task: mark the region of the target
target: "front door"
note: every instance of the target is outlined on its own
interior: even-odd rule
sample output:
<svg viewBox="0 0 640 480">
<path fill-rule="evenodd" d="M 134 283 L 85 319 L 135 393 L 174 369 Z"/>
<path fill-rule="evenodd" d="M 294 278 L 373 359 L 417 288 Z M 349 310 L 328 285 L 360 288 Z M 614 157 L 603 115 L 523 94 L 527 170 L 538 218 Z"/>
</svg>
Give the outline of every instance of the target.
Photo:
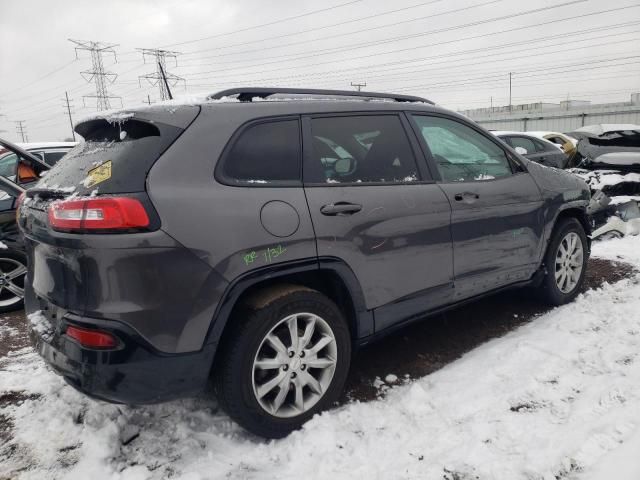
<svg viewBox="0 0 640 480">
<path fill-rule="evenodd" d="M 367 308 L 376 309 L 375 326 L 377 332 L 419 309 L 423 311 L 451 301 L 453 272 L 449 201 L 444 193 L 430 178 L 423 162 L 415 161 L 420 150 L 406 119 L 401 114 L 352 114 L 308 117 L 304 119 L 304 183 L 320 257 L 336 257 L 344 261 L 354 272 L 362 288 Z"/>
<path fill-rule="evenodd" d="M 452 206 L 452 232 L 454 247 L 455 298 L 461 300 L 509 284 L 530 278 L 538 266 L 542 244 L 542 198 L 539 189 L 525 168 L 497 140 L 460 120 L 438 116 L 413 115 L 412 119 L 431 163 L 440 178 L 438 183 L 447 196 Z"/>
</svg>

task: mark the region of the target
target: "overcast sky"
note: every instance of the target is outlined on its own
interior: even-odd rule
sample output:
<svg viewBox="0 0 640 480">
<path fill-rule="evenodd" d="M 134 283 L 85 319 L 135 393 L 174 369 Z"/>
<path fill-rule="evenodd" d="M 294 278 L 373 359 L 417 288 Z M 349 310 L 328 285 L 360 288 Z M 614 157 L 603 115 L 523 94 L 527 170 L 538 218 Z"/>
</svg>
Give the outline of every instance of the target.
<svg viewBox="0 0 640 480">
<path fill-rule="evenodd" d="M 636 0 L 401 0 L 260 1 L 222 0 L 0 0 L 0 136 L 18 141 L 15 121 L 24 120 L 30 141 L 61 140 L 71 135 L 62 100 L 68 90 L 75 118 L 96 110 L 96 100 L 82 95 L 95 95 L 95 85 L 84 80 L 79 72 L 92 69 L 89 51 L 78 51 L 78 60 L 71 39 L 112 43 L 117 57 L 107 52 L 103 58 L 105 69 L 119 75 L 109 87 L 112 108 L 158 100 L 158 88 L 137 77 L 155 70 L 135 48 L 164 48 L 182 53 L 175 60 L 168 59 L 168 71 L 186 80 L 173 87 L 176 96 L 240 86 L 285 86 L 351 89 L 350 82 L 366 82 L 368 90 L 422 95 L 452 109 L 476 108 L 508 104 L 509 72 L 513 73 L 513 103 L 556 102 L 569 98 L 603 102 L 628 101 L 632 92 L 640 92 L 640 3 Z"/>
</svg>

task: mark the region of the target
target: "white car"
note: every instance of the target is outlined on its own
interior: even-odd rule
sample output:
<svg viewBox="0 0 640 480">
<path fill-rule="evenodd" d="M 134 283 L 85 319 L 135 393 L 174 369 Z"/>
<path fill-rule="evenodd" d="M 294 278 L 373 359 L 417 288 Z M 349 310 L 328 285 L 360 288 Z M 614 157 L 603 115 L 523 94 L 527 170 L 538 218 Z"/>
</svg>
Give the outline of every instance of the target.
<svg viewBox="0 0 640 480">
<path fill-rule="evenodd" d="M 75 142 L 40 142 L 38 143 L 17 143 L 16 145 L 26 151 L 39 158 L 48 166 L 52 166 L 56 163 L 73 148 L 79 143 Z M 19 168 L 18 158 L 16 154 L 0 147 L 0 175 L 10 179 L 11 181 L 18 179 L 18 183 L 29 183 L 37 179 L 28 174 L 25 178 L 18 178 Z"/>
</svg>

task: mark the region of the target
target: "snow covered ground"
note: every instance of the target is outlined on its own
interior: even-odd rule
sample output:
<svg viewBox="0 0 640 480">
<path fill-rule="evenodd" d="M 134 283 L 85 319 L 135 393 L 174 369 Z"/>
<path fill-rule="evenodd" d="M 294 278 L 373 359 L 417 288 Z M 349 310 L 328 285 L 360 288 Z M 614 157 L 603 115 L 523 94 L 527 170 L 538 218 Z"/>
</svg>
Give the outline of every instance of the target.
<svg viewBox="0 0 640 480">
<path fill-rule="evenodd" d="M 351 403 L 316 417 L 301 430 L 280 441 L 266 442 L 248 435 L 217 410 L 215 402 L 204 397 L 137 409 L 91 401 L 64 384 L 30 349 L 19 350 L 0 363 L 0 398 L 8 392 L 21 392 L 22 401 L 0 408 L 0 416 L 13 423 L 12 436 L 0 450 L 0 478 L 40 479 L 55 478 L 84 479 L 148 479 L 173 478 L 187 480 L 230 478 L 304 479 L 309 478 L 417 479 L 640 480 L 640 275 L 581 295 L 574 303 L 553 310 L 501 338 L 492 340 L 429 376 L 390 389 L 382 399 L 364 403 Z M 594 256 L 631 263 L 640 268 L 640 237 L 629 237 L 594 244 Z"/>
</svg>

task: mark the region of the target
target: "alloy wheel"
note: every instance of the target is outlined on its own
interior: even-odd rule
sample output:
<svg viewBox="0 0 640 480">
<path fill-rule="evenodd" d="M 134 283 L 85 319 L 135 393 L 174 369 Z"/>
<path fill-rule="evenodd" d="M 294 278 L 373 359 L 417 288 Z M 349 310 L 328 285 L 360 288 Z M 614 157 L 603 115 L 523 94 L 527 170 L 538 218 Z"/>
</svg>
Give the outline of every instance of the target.
<svg viewBox="0 0 640 480">
<path fill-rule="evenodd" d="M 15 259 L 6 257 L 0 258 L 0 307 L 8 307 L 18 303 L 24 299 L 24 283 L 27 270 L 26 266 L 21 262 Z"/>
<path fill-rule="evenodd" d="M 252 373 L 252 383 L 255 397 L 261 407 L 272 416 L 283 418 L 287 418 L 299 415 L 311 409 L 324 395 L 331 384 L 336 368 L 337 354 L 337 345 L 335 336 L 328 323 L 319 316 L 311 313 L 297 313 L 283 318 L 270 330 L 262 341 L 254 358 Z"/>
<path fill-rule="evenodd" d="M 563 293 L 567 294 L 573 291 L 578 284 L 583 269 L 584 253 L 581 237 L 575 232 L 569 232 L 560 242 L 556 253 L 555 268 L 555 279 L 558 289 Z"/>
</svg>

